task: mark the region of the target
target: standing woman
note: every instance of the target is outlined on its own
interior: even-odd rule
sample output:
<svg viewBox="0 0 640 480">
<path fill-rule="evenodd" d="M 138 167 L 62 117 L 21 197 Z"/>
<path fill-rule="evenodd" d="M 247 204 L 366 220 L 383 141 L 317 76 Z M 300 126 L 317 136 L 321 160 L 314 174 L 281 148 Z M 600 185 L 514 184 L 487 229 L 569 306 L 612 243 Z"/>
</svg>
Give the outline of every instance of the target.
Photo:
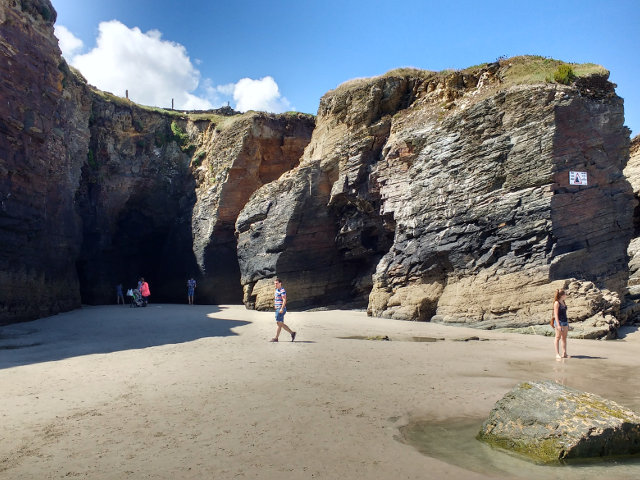
<svg viewBox="0 0 640 480">
<path fill-rule="evenodd" d="M 555 340 L 554 342 L 556 354 L 556 359 L 568 358 L 567 351 L 567 338 L 568 330 L 567 307 L 565 302 L 566 294 L 564 290 L 556 290 L 553 309 L 554 315 Z M 560 344 L 562 349 L 562 355 L 560 352 L 559 348 Z"/>
<path fill-rule="evenodd" d="M 140 282 L 140 293 L 143 299 L 145 307 L 148 303 L 148 301 L 150 294 L 149 284 L 141 277 Z"/>
</svg>

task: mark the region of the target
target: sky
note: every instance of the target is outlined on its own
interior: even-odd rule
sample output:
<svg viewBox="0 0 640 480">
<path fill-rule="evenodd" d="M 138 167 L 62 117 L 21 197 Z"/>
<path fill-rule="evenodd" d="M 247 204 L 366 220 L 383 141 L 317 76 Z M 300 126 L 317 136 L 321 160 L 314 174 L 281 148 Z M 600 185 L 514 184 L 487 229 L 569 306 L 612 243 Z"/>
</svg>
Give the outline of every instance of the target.
<svg viewBox="0 0 640 480">
<path fill-rule="evenodd" d="M 55 29 L 64 58 L 79 70 L 93 86 L 123 97 L 127 89 L 131 100 L 146 105 L 169 108 L 173 99 L 175 109 L 208 109 L 229 105 L 238 111 L 259 110 L 272 112 L 297 111 L 316 114 L 321 96 L 350 79 L 380 75 L 398 67 L 412 67 L 435 71 L 458 69 L 519 55 L 539 55 L 573 63 L 597 63 L 611 71 L 610 80 L 617 84 L 617 92 L 625 101 L 625 123 L 632 131 L 632 137 L 640 133 L 640 0 L 458 0 L 454 2 L 418 0 L 51 0 L 58 14 Z"/>
</svg>

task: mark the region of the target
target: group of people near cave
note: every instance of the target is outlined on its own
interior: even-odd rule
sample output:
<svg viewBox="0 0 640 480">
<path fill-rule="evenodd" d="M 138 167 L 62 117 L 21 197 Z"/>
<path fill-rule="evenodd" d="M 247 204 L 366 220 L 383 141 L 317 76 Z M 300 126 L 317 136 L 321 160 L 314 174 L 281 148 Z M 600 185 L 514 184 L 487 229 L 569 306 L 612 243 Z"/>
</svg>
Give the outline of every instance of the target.
<svg viewBox="0 0 640 480">
<path fill-rule="evenodd" d="M 132 301 L 135 296 L 140 296 L 145 306 L 148 304 L 149 298 L 151 294 L 148 282 L 145 281 L 144 277 L 140 277 L 136 289 L 129 289 L 127 292 L 127 296 L 132 297 Z M 120 282 L 116 287 L 117 304 L 123 303 L 124 306 L 125 302 L 123 291 L 123 286 Z"/>
</svg>

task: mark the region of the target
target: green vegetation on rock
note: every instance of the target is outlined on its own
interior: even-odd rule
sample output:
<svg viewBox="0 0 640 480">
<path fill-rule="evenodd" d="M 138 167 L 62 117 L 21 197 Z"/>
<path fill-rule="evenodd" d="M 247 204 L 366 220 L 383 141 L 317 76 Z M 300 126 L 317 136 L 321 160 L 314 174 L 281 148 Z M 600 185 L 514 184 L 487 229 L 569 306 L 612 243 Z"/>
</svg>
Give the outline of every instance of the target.
<svg viewBox="0 0 640 480">
<path fill-rule="evenodd" d="M 197 167 L 201 165 L 202 161 L 206 156 L 206 152 L 203 150 L 199 150 L 193 157 L 191 163 L 193 166 Z"/>
<path fill-rule="evenodd" d="M 493 447 L 507 452 L 508 453 L 514 452 L 536 463 L 545 464 L 560 463 L 560 454 L 563 450 L 564 446 L 560 438 L 547 438 L 536 443 L 527 441 L 519 442 L 508 438 L 491 435 L 483 435 L 482 432 L 477 435 L 477 439 L 484 442 Z"/>
<path fill-rule="evenodd" d="M 561 64 L 556 70 L 553 75 L 553 78 L 555 82 L 566 85 L 569 85 L 576 77 L 571 66 L 566 64 Z"/>
<path fill-rule="evenodd" d="M 173 134 L 174 139 L 182 151 L 188 154 L 192 154 L 196 147 L 196 145 L 190 143 L 190 139 L 188 134 L 182 130 L 178 124 L 174 120 L 170 127 Z"/>
<path fill-rule="evenodd" d="M 569 78 L 571 73 L 571 81 L 579 77 L 583 77 L 595 74 L 606 76 L 608 77 L 609 71 L 602 66 L 590 63 L 582 64 L 567 63 L 550 58 L 538 56 L 521 56 L 499 61 L 501 68 L 506 68 L 503 75 L 503 80 L 508 84 L 526 84 L 547 83 L 552 80 L 561 83 L 555 78 L 556 74 L 560 71 L 558 78 L 564 80 Z"/>
</svg>

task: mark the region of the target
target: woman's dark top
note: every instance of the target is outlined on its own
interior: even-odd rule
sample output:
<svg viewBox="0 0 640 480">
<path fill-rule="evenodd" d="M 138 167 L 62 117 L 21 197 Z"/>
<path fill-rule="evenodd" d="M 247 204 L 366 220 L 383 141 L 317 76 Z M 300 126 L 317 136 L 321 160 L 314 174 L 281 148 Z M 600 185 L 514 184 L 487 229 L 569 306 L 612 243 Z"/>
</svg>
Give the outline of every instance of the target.
<svg viewBox="0 0 640 480">
<path fill-rule="evenodd" d="M 568 326 L 567 312 L 567 308 L 566 304 L 559 303 L 558 314 L 558 321 L 560 326 Z"/>
</svg>

